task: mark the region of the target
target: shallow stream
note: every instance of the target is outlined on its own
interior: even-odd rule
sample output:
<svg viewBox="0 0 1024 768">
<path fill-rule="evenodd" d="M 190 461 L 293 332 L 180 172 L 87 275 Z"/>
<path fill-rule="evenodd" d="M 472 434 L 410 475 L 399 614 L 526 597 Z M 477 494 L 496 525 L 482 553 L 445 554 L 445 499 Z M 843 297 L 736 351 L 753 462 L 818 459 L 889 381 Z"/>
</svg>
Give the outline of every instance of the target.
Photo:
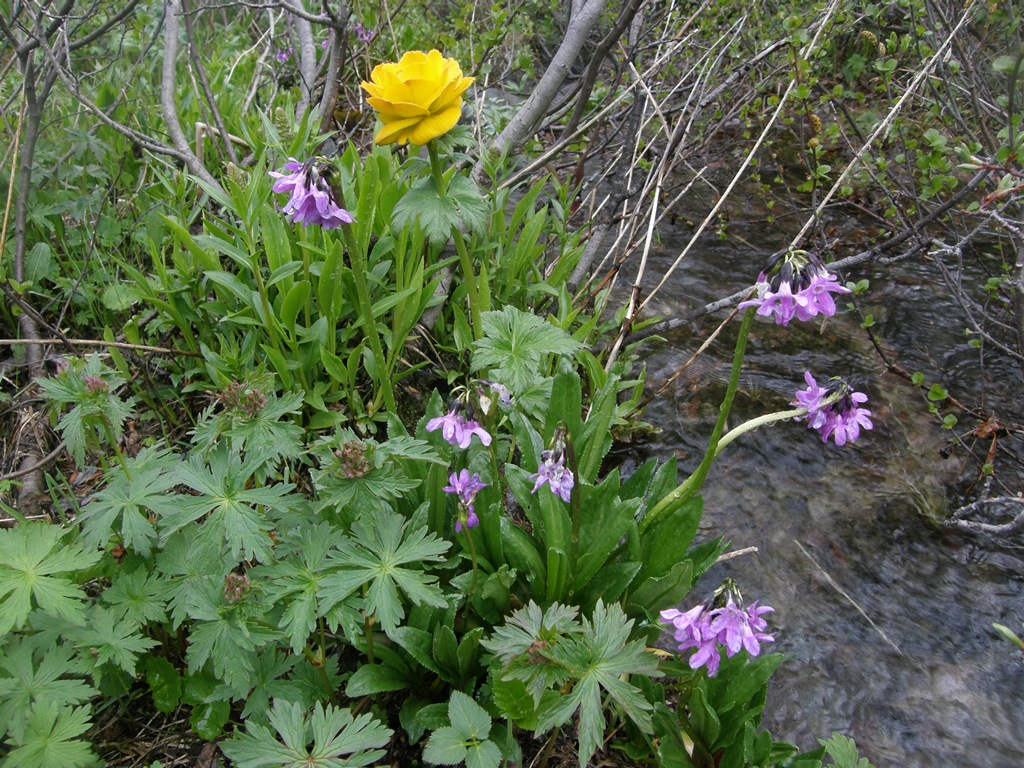
<svg viewBox="0 0 1024 768">
<path fill-rule="evenodd" d="M 769 321 L 757 321 L 748 346 L 747 365 L 730 424 L 786 407 L 809 368 L 820 381 L 841 374 L 869 395 L 876 428 L 850 447 L 826 445 L 802 423 L 786 422 L 745 435 L 723 452 L 706 483 L 702 538 L 725 537 L 734 549 L 757 546 L 758 552 L 717 565 L 700 583 L 709 593 L 726 575 L 736 577 L 745 598 L 774 606 L 775 649 L 790 657 L 772 680 L 764 723 L 776 736 L 809 748 L 835 730 L 851 736 L 877 768 L 943 766 L 1014 768 L 1024 767 L 1024 656 L 991 629 L 997 621 L 1020 633 L 1024 617 L 1024 540 L 997 542 L 965 536 L 936 523 L 957 500 L 949 492 L 964 469 L 962 451 L 945 460 L 940 453 L 951 436 L 929 412 L 921 391 L 885 371 L 855 316 L 843 310 L 826 323 L 778 328 Z M 976 402 L 983 392 L 985 405 L 1004 418 L 1021 421 L 1021 371 L 995 361 L 984 371 L 963 333 L 963 322 L 931 265 L 916 263 L 843 276 L 848 280 L 869 277 L 873 283 L 864 305 L 876 318 L 875 332 L 902 365 Z M 717 341 L 706 358 L 676 381 L 649 407 L 645 418 L 662 431 L 633 450 L 626 462 L 676 455 L 684 472 L 696 468 L 724 393 L 733 338 Z M 672 278 L 655 310 L 665 318 L 677 315 L 751 284 L 765 256 L 786 243 L 751 224 L 733 220 L 729 230 L 764 250 L 756 251 L 707 237 Z M 649 392 L 669 379 L 715 326 L 710 320 L 676 333 L 647 356 Z M 685 238 L 668 235 L 649 267 L 659 277 L 685 245 Z M 1024 477 L 1003 478 L 1021 490 Z"/>
</svg>

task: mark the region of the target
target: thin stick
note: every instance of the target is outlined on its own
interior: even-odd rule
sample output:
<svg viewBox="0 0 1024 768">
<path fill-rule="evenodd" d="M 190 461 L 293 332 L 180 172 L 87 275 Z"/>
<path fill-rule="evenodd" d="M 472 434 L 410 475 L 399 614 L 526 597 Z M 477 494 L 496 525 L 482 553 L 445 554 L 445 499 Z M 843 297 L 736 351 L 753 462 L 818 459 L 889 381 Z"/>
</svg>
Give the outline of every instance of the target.
<svg viewBox="0 0 1024 768">
<path fill-rule="evenodd" d="M 0 482 L 2 482 L 20 477 L 34 472 L 41 469 L 59 456 L 66 448 L 66 443 L 62 440 L 51 453 L 44 457 L 38 460 L 35 464 L 0 476 Z"/>
<path fill-rule="evenodd" d="M 136 351 L 188 356 L 202 358 L 203 354 L 183 350 L 118 342 L 95 340 L 69 339 L 49 339 L 43 340 L 21 339 L 0 339 L 0 346 L 49 345 L 63 344 L 75 346 L 112 347 Z"/>
<path fill-rule="evenodd" d="M 794 542 L 800 550 L 819 570 L 829 584 L 833 588 L 856 608 L 856 609 L 865 619 L 878 633 L 886 643 L 902 656 L 907 656 L 867 614 L 861 607 L 848 593 L 844 591 L 825 569 L 817 562 L 803 546 L 800 542 L 794 539 Z"/>
</svg>

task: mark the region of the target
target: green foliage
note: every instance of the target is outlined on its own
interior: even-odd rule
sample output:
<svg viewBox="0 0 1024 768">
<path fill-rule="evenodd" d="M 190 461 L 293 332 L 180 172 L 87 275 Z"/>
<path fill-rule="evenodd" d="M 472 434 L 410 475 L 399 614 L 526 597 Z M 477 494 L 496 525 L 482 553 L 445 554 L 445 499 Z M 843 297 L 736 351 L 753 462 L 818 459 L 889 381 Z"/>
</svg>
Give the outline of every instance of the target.
<svg viewBox="0 0 1024 768">
<path fill-rule="evenodd" d="M 827 754 L 833 761 L 836 768 L 874 768 L 866 758 L 859 758 L 856 744 L 853 739 L 846 737 L 841 734 L 835 733 L 828 739 L 818 741 L 824 747 Z"/>
<path fill-rule="evenodd" d="M 466 694 L 456 690 L 452 692 L 448 706 L 448 716 L 450 725 L 434 730 L 424 747 L 423 759 L 436 765 L 457 765 L 464 762 L 467 768 L 497 768 L 502 757 L 499 747 L 487 738 L 490 734 L 492 726 L 491 718 L 487 711 Z"/>
<path fill-rule="evenodd" d="M 296 704 L 276 699 L 269 715 L 270 728 L 250 722 L 244 733 L 237 733 L 222 746 L 224 753 L 240 768 L 258 768 L 262 766 L 280 766 L 284 768 L 339 768 L 370 765 L 384 754 L 382 747 L 386 745 L 392 732 L 367 713 L 353 718 L 350 710 L 317 704 L 311 712 L 305 712 Z"/>
<path fill-rule="evenodd" d="M 23 628 L 32 610 L 36 607 L 46 614 L 76 625 L 84 625 L 86 621 L 85 595 L 71 575 L 95 564 L 99 559 L 99 553 L 85 548 L 75 540 L 65 541 L 67 532 L 56 526 L 43 523 L 24 523 L 12 529 L 0 529 L 0 635 Z"/>
<path fill-rule="evenodd" d="M 580 765 L 585 766 L 602 742 L 605 728 L 603 699 L 607 697 L 642 731 L 651 732 L 650 704 L 639 689 L 629 682 L 630 675 L 653 677 L 660 674 L 656 660 L 641 641 L 629 640 L 633 623 L 616 603 L 607 607 L 598 599 L 591 618 L 583 617 L 577 622 L 575 609 L 554 605 L 544 615 L 534 603 L 512 615 L 508 626 L 496 630 L 494 639 L 483 643 L 502 663 L 500 680 L 521 680 L 533 694 L 535 706 L 540 704 L 545 691 L 558 686 L 564 693 L 539 716 L 536 729 L 542 731 L 565 724 L 578 711 L 579 751 Z"/>
<path fill-rule="evenodd" d="M 503 311 L 487 312 L 482 315 L 484 337 L 474 344 L 473 371 L 490 370 L 494 378 L 505 384 L 514 392 L 525 392 L 535 381 L 537 372 L 546 369 L 542 363 L 546 355 L 570 355 L 581 346 L 562 330 L 533 315 L 507 306 Z"/>
<path fill-rule="evenodd" d="M 39 380 L 42 394 L 52 403 L 54 415 L 61 413 L 66 406 L 72 406 L 68 412 L 60 416 L 57 426 L 78 464 L 83 466 L 86 450 L 95 451 L 105 442 L 114 448 L 123 433 L 125 419 L 133 414 L 134 397 L 124 401 L 115 393 L 126 381 L 116 373 L 107 368 L 101 363 L 98 355 L 93 355 L 83 360 L 75 360 L 53 377 Z"/>
</svg>

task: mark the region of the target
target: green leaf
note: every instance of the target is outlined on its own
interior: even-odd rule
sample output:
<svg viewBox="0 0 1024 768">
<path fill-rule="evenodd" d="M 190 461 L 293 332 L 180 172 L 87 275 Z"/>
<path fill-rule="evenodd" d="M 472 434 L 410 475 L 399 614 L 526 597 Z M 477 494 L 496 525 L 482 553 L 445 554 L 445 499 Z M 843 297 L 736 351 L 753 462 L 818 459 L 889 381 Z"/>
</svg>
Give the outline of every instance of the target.
<svg viewBox="0 0 1024 768">
<path fill-rule="evenodd" d="M 135 674 L 138 655 L 157 645 L 157 641 L 139 634 L 137 624 L 121 621 L 118 613 L 95 605 L 90 613 L 88 627 L 73 632 L 73 636 L 80 646 L 86 646 L 91 665 L 98 671 L 102 664 L 110 663 L 132 676 Z"/>
<path fill-rule="evenodd" d="M 82 524 L 83 542 L 91 546 L 105 546 L 113 534 L 119 534 L 124 548 L 146 557 L 150 555 L 157 536 L 156 530 L 150 519 L 151 514 L 159 517 L 177 510 L 177 497 L 167 493 L 177 482 L 175 472 L 180 462 L 176 455 L 165 449 L 144 448 L 137 456 L 125 459 L 131 476 L 126 475 L 121 465 L 115 465 L 108 473 L 108 482 L 83 509 L 79 519 Z"/>
<path fill-rule="evenodd" d="M 119 613 L 124 621 L 136 626 L 146 625 L 151 622 L 161 623 L 167 620 L 167 601 L 170 591 L 170 585 L 157 572 L 147 573 L 145 568 L 140 567 L 133 570 L 119 571 L 112 584 L 102 595 L 102 601 Z"/>
<path fill-rule="evenodd" d="M 273 527 L 263 507 L 288 513 L 300 499 L 290 492 L 296 487 L 290 483 L 279 483 L 269 487 L 254 487 L 250 481 L 262 464 L 260 457 L 242 459 L 239 455 L 222 446 L 206 458 L 194 455 L 178 469 L 178 482 L 196 491 L 198 495 L 177 497 L 174 511 L 164 515 L 164 537 L 208 515 L 200 528 L 199 540 L 227 541 L 232 560 L 259 560 L 265 562 L 272 557 L 272 541 L 268 533 Z"/>
<path fill-rule="evenodd" d="M 28 522 L 11 529 L 0 530 L 0 637 L 12 630 L 22 628 L 34 604 L 48 614 L 78 625 L 85 622 L 85 611 L 81 601 L 85 596 L 71 579 L 56 575 L 85 569 L 96 563 L 102 555 L 95 551 L 85 551 L 77 541 L 62 542 L 66 532 L 59 527 L 48 523 Z"/>
<path fill-rule="evenodd" d="M 838 733 L 833 733 L 829 739 L 818 741 L 825 748 L 826 752 L 835 762 L 835 768 L 874 768 L 866 758 L 859 758 L 857 747 L 854 740 Z"/>
<path fill-rule="evenodd" d="M 566 723 L 574 713 L 579 712 L 579 758 L 581 766 L 585 766 L 602 743 L 604 730 L 603 698 L 608 695 L 643 732 L 653 731 L 650 714 L 651 706 L 638 688 L 627 681 L 629 675 L 658 676 L 657 661 L 641 641 L 629 641 L 629 635 L 634 622 L 627 619 L 620 606 L 614 603 L 607 607 L 599 600 L 590 619 L 582 618 L 582 632 L 563 639 L 552 648 L 552 660 L 568 670 L 577 681 L 571 691 L 553 706 L 542 713 L 536 730 L 541 731 Z"/>
<path fill-rule="evenodd" d="M 452 692 L 448 707 L 449 719 L 453 728 L 466 740 L 485 740 L 491 731 L 491 718 L 483 707 L 466 694 L 456 690 Z"/>
<path fill-rule="evenodd" d="M 395 206 L 393 212 L 392 225 L 395 230 L 410 228 L 418 222 L 432 245 L 442 245 L 451 237 L 452 228 L 459 225 L 461 218 L 459 204 L 454 198 L 440 195 L 432 177 L 428 176 L 417 180 Z"/>
<path fill-rule="evenodd" d="M 486 231 L 489 220 L 489 207 L 487 201 L 470 178 L 457 173 L 450 179 L 448 189 L 448 196 L 454 200 L 457 206 L 461 220 L 466 229 L 472 232 Z"/>
<path fill-rule="evenodd" d="M 457 765 L 465 760 L 467 753 L 466 744 L 457 730 L 451 727 L 443 727 L 433 732 L 429 738 L 424 748 L 423 755 L 424 760 L 436 765 Z"/>
<path fill-rule="evenodd" d="M 27 718 L 24 737 L 15 741 L 16 746 L 1 764 L 2 768 L 85 768 L 96 764 L 97 759 L 89 744 L 77 738 L 91 727 L 89 708 L 84 706 L 75 708 L 60 707 L 54 701 L 40 701 L 32 709 Z"/>
<path fill-rule="evenodd" d="M 405 675 L 389 666 L 363 663 L 350 678 L 346 686 L 346 695 L 351 698 L 355 698 L 389 691 L 402 690 L 410 686 L 410 682 Z"/>
<path fill-rule="evenodd" d="M 269 718 L 271 729 L 248 721 L 245 733 L 238 733 L 221 745 L 222 751 L 239 768 L 260 768 L 264 766 L 281 766 L 285 768 L 338 768 L 370 765 L 384 755 L 384 748 L 393 733 L 368 714 L 352 717 L 350 710 L 316 704 L 311 713 L 304 712 L 298 704 L 275 699 Z"/>
<path fill-rule="evenodd" d="M 0 737 L 6 730 L 17 740 L 23 739 L 28 714 L 35 703 L 45 701 L 61 707 L 83 703 L 97 694 L 96 690 L 80 679 L 66 679 L 66 676 L 81 674 L 78 664 L 73 661 L 74 652 L 69 644 L 51 645 L 43 651 L 33 648 L 30 642 L 21 638 L 12 638 L 0 656 L 0 670 L 4 671 L 0 679 Z"/>
<path fill-rule="evenodd" d="M 331 604 L 338 602 L 358 590 L 365 591 L 365 613 L 376 617 L 383 630 L 390 635 L 405 617 L 402 596 L 418 605 L 446 606 L 447 602 L 436 584 L 437 576 L 426 573 L 417 566 L 440 561 L 450 545 L 422 527 L 415 528 L 399 514 L 384 511 L 352 525 L 353 537 L 345 539 L 331 555 L 343 569 L 323 579 L 324 588 L 329 591 Z"/>
<path fill-rule="evenodd" d="M 543 360 L 547 354 L 571 355 L 582 346 L 564 331 L 534 315 L 509 306 L 500 311 L 485 312 L 481 315 L 484 337 L 474 343 L 472 371 L 490 371 L 492 377 L 507 385 L 516 393 L 525 392 L 536 380 L 539 372 L 544 371 Z"/>
<path fill-rule="evenodd" d="M 182 683 L 181 676 L 172 664 L 165 657 L 151 656 L 145 661 L 145 671 L 147 684 L 149 685 L 154 705 L 158 711 L 167 714 L 172 713 L 178 706 L 182 692 Z"/>
</svg>

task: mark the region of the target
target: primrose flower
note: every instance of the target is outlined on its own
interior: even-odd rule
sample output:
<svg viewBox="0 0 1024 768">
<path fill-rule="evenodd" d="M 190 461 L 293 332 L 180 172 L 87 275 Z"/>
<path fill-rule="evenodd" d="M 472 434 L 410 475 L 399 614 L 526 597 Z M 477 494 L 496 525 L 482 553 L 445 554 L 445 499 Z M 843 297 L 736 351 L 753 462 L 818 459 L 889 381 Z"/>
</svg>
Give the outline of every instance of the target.
<svg viewBox="0 0 1024 768">
<path fill-rule="evenodd" d="M 384 126 L 376 135 L 374 140 L 377 145 L 410 143 L 421 146 L 451 130 L 457 123 L 461 114 L 462 94 L 473 82 L 475 78 L 464 77 L 460 66 L 454 59 L 446 58 L 436 49 L 429 52 L 414 51 L 406 52 L 398 63 L 382 63 L 373 69 L 370 80 L 360 84 L 369 95 L 368 102 L 376 111 Z"/>
<path fill-rule="evenodd" d="M 452 473 L 449 477 L 449 481 L 450 485 L 443 488 L 445 492 L 457 495 L 460 501 L 466 505 L 471 506 L 477 493 L 489 484 L 483 483 L 479 474 L 474 472 L 471 476 L 467 469 L 463 469 L 458 473 Z"/>
<path fill-rule="evenodd" d="M 478 437 L 484 446 L 489 446 L 492 440 L 491 435 L 475 421 L 465 419 L 458 408 L 452 410 L 446 415 L 432 419 L 426 424 L 426 431 L 431 432 L 440 429 L 445 440 L 463 450 L 469 447 L 473 434 Z"/>
<path fill-rule="evenodd" d="M 327 166 L 319 167 L 316 159 L 311 159 L 302 164 L 292 159 L 284 165 L 286 173 L 271 171 L 270 175 L 277 179 L 272 188 L 274 192 L 291 194 L 283 209 L 284 213 L 290 216 L 293 223 L 299 223 L 305 226 L 319 225 L 326 229 L 334 229 L 344 224 L 351 224 L 354 220 L 350 213 L 339 206 L 325 176 Z"/>
<path fill-rule="evenodd" d="M 535 480 L 535 485 L 531 492 L 535 494 L 544 483 L 548 483 L 550 490 L 567 503 L 571 500 L 571 491 L 574 485 L 574 478 L 571 470 L 564 466 L 565 457 L 563 451 L 557 450 L 546 450 L 542 452 L 542 462 L 536 473 L 530 475 L 529 479 Z"/>
<path fill-rule="evenodd" d="M 479 519 L 475 513 L 473 504 L 476 494 L 489 484 L 483 483 L 478 473 L 470 474 L 468 470 L 464 468 L 458 473 L 450 474 L 449 479 L 450 485 L 443 488 L 446 493 L 454 494 L 458 497 L 460 504 L 459 514 L 456 520 L 455 527 L 456 532 L 461 532 L 464 525 L 468 530 L 479 525 Z"/>
<path fill-rule="evenodd" d="M 829 272 L 817 258 L 807 252 L 792 250 L 781 257 L 774 257 L 767 270 L 759 275 L 756 285 L 757 297 L 741 303 L 740 307 L 757 307 L 757 314 L 767 317 L 774 316 L 776 324 L 785 326 L 795 318 L 801 321 L 807 321 L 818 315 L 829 317 L 834 316 L 836 308 L 832 293 L 850 293 L 849 289 L 839 283 L 837 276 Z"/>
<path fill-rule="evenodd" d="M 360 42 L 369 43 L 374 39 L 376 32 L 372 29 L 365 28 L 360 22 L 355 22 L 352 26 L 352 30 L 356 35 L 357 40 Z"/>
<path fill-rule="evenodd" d="M 869 430 L 873 428 L 870 410 L 860 407 L 868 399 L 866 394 L 852 390 L 848 384 L 840 379 L 833 379 L 824 387 L 820 387 L 810 372 L 806 372 L 804 377 L 809 389 L 797 391 L 791 405 L 808 409 L 806 416 L 798 417 L 807 420 L 809 428 L 817 430 L 822 436 L 823 442 L 827 442 L 830 435 L 838 447 L 859 439 L 861 429 Z M 835 402 L 823 405 L 824 400 L 838 393 L 842 393 Z"/>
<path fill-rule="evenodd" d="M 774 636 L 766 633 L 767 623 L 761 615 L 774 611 L 770 606 L 758 606 L 757 601 L 744 609 L 734 582 L 729 578 L 708 603 L 699 605 L 685 612 L 674 609 L 661 611 L 661 621 L 672 625 L 679 652 L 695 649 L 688 662 L 691 669 L 706 668 L 710 678 L 717 674 L 721 659 L 720 645 L 725 647 L 727 656 L 731 658 L 742 649 L 752 657 L 761 654 L 761 643 L 774 642 Z"/>
</svg>

